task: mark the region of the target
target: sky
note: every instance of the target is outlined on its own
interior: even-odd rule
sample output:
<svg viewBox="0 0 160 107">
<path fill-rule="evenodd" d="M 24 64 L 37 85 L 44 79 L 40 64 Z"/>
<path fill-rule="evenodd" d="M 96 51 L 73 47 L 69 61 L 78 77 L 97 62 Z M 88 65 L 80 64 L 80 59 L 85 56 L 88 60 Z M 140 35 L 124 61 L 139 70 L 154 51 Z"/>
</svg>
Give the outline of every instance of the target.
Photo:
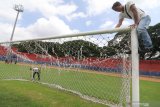
<svg viewBox="0 0 160 107">
<path fill-rule="evenodd" d="M 24 8 L 24 11 L 19 15 L 16 28 L 14 34 L 13 41 L 16 40 L 21 40 L 37 38 L 41 38 L 54 36 L 66 34 L 70 34 L 80 32 L 109 29 L 113 29 L 117 23 L 119 14 L 111 9 L 113 3 L 118 0 L 1 0 L 0 0 L 0 38 L 1 36 L 0 42 L 9 41 L 10 39 L 13 27 L 17 12 L 13 9 L 14 5 L 17 4 L 22 4 Z M 134 4 L 138 7 L 139 7 L 151 16 L 151 20 L 152 20 L 150 25 L 152 26 L 158 23 L 160 23 L 160 18 L 158 17 L 160 14 L 159 7 L 160 9 L 160 4 L 159 0 L 131 0 L 136 3 Z M 122 27 L 126 27 L 133 23 L 133 21 L 131 20 L 126 19 L 123 23 Z M 122 4 L 124 4 L 129 0 L 119 0 Z"/>
</svg>

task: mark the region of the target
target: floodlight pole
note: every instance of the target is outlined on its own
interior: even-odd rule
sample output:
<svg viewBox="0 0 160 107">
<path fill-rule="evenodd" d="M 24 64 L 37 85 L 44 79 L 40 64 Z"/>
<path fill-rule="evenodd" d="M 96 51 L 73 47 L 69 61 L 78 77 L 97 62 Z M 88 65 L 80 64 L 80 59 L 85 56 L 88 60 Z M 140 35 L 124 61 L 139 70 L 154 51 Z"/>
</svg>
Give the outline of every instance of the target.
<svg viewBox="0 0 160 107">
<path fill-rule="evenodd" d="M 10 43 L 13 39 L 13 37 L 16 25 L 18 18 L 20 12 L 23 12 L 23 6 L 21 5 L 15 5 L 14 8 L 15 11 L 17 11 L 17 15 L 16 18 L 12 32 L 10 40 Z"/>
<path fill-rule="evenodd" d="M 8 50 L 7 61 L 10 62 L 11 62 L 12 58 L 11 57 L 12 53 L 11 55 L 12 51 L 11 53 L 12 49 L 11 51 L 11 46 L 13 38 L 14 33 L 16 26 L 16 25 L 18 18 L 20 12 L 23 12 L 23 6 L 19 4 L 20 5 L 15 5 L 14 8 L 15 11 L 17 11 L 16 19 L 14 24 L 11 36 Z"/>
</svg>

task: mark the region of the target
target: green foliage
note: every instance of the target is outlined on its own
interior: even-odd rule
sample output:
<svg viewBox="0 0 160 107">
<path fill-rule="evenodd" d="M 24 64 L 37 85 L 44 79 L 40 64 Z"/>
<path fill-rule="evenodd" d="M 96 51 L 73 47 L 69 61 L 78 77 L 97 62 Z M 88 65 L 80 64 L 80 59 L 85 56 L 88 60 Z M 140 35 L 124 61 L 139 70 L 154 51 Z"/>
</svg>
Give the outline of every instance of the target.
<svg viewBox="0 0 160 107">
<path fill-rule="evenodd" d="M 153 54 L 157 51 L 160 51 L 160 23 L 159 23 L 154 26 L 150 26 L 148 30 L 149 33 L 151 37 L 153 44 L 154 47 Z M 159 55 L 159 57 L 160 57 L 160 56 Z"/>
<path fill-rule="evenodd" d="M 116 54 L 116 50 L 114 46 L 109 46 L 111 47 L 107 46 L 109 47 L 103 47 L 103 51 L 104 49 L 103 54 L 107 54 L 104 56 L 111 56 Z"/>
<path fill-rule="evenodd" d="M 14 44 L 11 46 L 18 48 L 18 51 L 21 52 L 33 53 L 40 54 L 45 54 L 40 47 L 45 48 L 43 49 L 47 49 L 47 52 L 51 55 L 60 57 L 64 57 L 66 54 L 71 55 L 75 57 L 79 56 L 78 55 L 78 51 L 79 53 L 81 48 L 84 50 L 82 51 L 83 57 L 87 57 L 91 56 L 95 57 L 99 56 L 100 52 L 99 50 L 101 49 L 101 48 L 94 44 L 90 42 L 82 40 L 75 40 L 73 41 L 68 41 L 61 44 L 57 42 L 49 42 L 35 41 L 23 42 L 18 44 Z M 28 50 L 26 49 L 29 48 Z"/>
</svg>

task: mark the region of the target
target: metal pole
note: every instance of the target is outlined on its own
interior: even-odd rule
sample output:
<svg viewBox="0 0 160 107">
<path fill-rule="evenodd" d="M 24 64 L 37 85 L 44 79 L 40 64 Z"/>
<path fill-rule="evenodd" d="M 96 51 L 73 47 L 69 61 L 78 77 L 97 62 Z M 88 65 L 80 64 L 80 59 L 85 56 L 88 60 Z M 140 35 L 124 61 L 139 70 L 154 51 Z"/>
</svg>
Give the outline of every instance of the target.
<svg viewBox="0 0 160 107">
<path fill-rule="evenodd" d="M 132 107 L 139 107 L 140 105 L 139 90 L 139 61 L 138 46 L 138 39 L 136 29 L 132 29 L 131 34 L 131 48 L 132 56 L 131 54 L 132 60 Z"/>
<path fill-rule="evenodd" d="M 83 56 L 82 50 L 83 46 L 82 45 L 80 49 L 81 53 L 81 61 L 82 59 L 82 54 Z"/>
<path fill-rule="evenodd" d="M 15 5 L 14 8 L 15 11 L 17 11 L 17 15 L 16 18 L 12 32 L 10 40 L 10 42 L 12 42 L 15 29 L 18 18 L 20 12 L 23 12 L 23 6 L 19 4 L 20 5 Z"/>
<path fill-rule="evenodd" d="M 16 18 L 12 32 L 9 45 L 8 52 L 7 57 L 8 55 L 7 60 L 8 58 L 8 62 L 13 62 L 11 61 L 12 59 L 12 53 L 11 55 L 12 52 L 11 47 L 14 33 L 16 25 L 18 19 L 19 13 L 19 12 L 18 10 Z"/>
<path fill-rule="evenodd" d="M 13 39 L 13 37 L 16 25 L 18 19 L 19 13 L 19 12 L 18 10 L 16 18 L 12 32 L 10 40 L 10 43 Z"/>
<path fill-rule="evenodd" d="M 87 32 L 75 33 L 71 34 L 59 35 L 53 35 L 49 37 L 42 38 L 30 39 L 26 40 L 22 40 L 12 41 L 13 42 L 17 42 L 32 41 L 41 40 L 54 39 L 67 38 L 71 37 L 86 36 L 92 35 L 103 34 L 109 33 L 112 34 L 110 33 L 121 32 L 130 31 L 130 28 L 128 27 L 124 27 L 126 28 L 118 28 L 114 29 L 116 28 L 113 29 L 105 30 L 91 31 Z M 5 42 L 0 42 L 0 44 L 7 43 L 9 43 L 7 41 Z"/>
<path fill-rule="evenodd" d="M 23 12 L 23 6 L 21 5 L 16 5 L 14 6 L 14 10 L 18 11 L 17 12 L 17 14 L 16 18 L 12 32 L 10 40 L 9 45 L 7 56 L 8 61 L 11 62 L 12 58 L 11 54 L 12 56 L 12 51 L 11 46 L 12 42 L 15 29 L 18 18 L 19 14 L 19 12 Z"/>
<path fill-rule="evenodd" d="M 80 51 L 78 49 L 78 62 L 80 62 Z"/>
</svg>

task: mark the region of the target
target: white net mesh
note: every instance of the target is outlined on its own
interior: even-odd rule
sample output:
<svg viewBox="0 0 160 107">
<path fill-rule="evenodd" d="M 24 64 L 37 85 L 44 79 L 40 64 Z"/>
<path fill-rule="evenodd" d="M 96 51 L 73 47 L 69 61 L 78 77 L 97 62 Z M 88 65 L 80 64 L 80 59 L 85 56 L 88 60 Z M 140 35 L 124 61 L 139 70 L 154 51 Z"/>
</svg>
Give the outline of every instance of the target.
<svg viewBox="0 0 160 107">
<path fill-rule="evenodd" d="M 40 72 L 40 78 L 39 82 L 61 89 L 72 92 L 79 95 L 85 99 L 100 103 L 111 106 L 125 106 L 130 104 L 130 78 L 131 72 L 130 56 L 124 53 L 127 49 L 128 51 L 130 46 L 129 32 L 121 32 L 115 35 L 116 32 L 111 34 L 105 33 L 107 34 L 86 35 L 74 37 L 70 37 L 51 39 L 44 39 L 28 41 L 14 42 L 11 45 L 11 49 L 9 43 L 1 43 L 0 46 L 0 79 L 24 79 L 29 80 L 33 79 L 33 72 L 29 69 L 35 67 L 39 68 Z M 37 81 L 37 75 L 35 75 L 35 81 Z"/>
</svg>

